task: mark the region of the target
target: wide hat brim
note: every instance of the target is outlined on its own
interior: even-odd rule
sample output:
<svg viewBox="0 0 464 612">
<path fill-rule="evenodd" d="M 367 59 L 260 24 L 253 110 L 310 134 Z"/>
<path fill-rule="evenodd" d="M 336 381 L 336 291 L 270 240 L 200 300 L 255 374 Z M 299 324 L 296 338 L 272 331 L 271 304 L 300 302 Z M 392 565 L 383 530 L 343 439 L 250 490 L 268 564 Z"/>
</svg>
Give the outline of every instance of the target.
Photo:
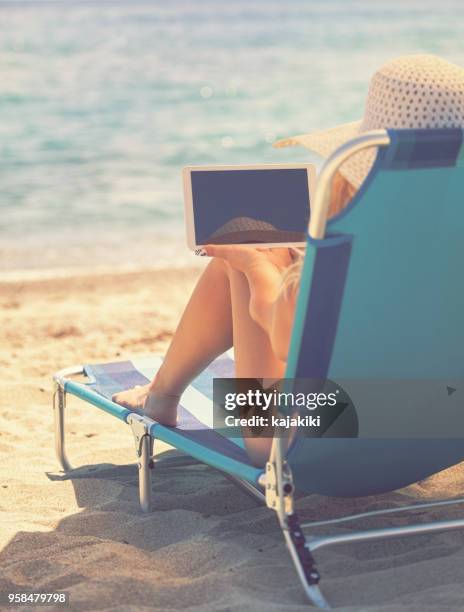
<svg viewBox="0 0 464 612">
<path fill-rule="evenodd" d="M 277 141 L 272 145 L 278 148 L 290 146 L 302 146 L 316 153 L 322 157 L 327 158 L 338 148 L 347 141 L 359 135 L 362 131 L 362 120 L 343 124 L 329 129 L 306 134 L 297 135 Z M 375 150 L 369 149 L 357 153 L 344 162 L 340 169 L 341 174 L 356 188 L 359 188 L 369 172 L 375 158 Z"/>
</svg>

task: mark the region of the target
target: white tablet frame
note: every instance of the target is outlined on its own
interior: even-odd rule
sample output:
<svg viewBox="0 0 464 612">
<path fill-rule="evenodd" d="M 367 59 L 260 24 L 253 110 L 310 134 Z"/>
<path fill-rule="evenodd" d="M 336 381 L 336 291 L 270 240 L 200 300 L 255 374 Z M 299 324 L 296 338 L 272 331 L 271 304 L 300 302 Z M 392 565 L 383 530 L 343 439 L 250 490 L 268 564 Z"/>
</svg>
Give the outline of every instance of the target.
<svg viewBox="0 0 464 612">
<path fill-rule="evenodd" d="M 308 163 L 285 163 L 283 164 L 265 164 L 251 165 L 247 164 L 233 165 L 191 166 L 184 167 L 182 172 L 183 182 L 185 221 L 187 240 L 187 245 L 191 250 L 195 250 L 205 245 L 199 244 L 196 241 L 194 222 L 191 172 L 205 171 L 242 170 L 262 170 L 285 169 L 307 169 L 309 199 L 308 206 L 314 201 L 314 196 L 316 184 L 316 168 L 314 164 Z M 304 246 L 305 242 L 298 242 L 286 243 L 282 242 L 276 243 L 248 243 L 243 246 L 258 247 L 293 247 Z"/>
</svg>

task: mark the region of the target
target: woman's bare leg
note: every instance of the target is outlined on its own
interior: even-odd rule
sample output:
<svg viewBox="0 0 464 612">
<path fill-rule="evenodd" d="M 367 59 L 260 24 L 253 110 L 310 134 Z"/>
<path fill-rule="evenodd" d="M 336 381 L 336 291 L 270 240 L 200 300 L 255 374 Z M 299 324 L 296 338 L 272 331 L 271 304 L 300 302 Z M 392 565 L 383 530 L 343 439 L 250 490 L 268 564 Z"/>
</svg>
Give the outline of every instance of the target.
<svg viewBox="0 0 464 612">
<path fill-rule="evenodd" d="M 230 286 L 225 262 L 219 259 L 213 259 L 202 274 L 192 294 L 178 325 L 163 362 L 154 380 L 148 385 L 115 394 L 113 400 L 131 409 L 144 408 L 145 413 L 152 418 L 166 425 L 175 425 L 178 402 L 181 394 L 188 385 L 213 359 L 231 347 L 233 342 Z"/>
<path fill-rule="evenodd" d="M 164 361 L 154 381 L 145 387 L 117 394 L 112 398 L 131 409 L 143 407 L 147 415 L 166 425 L 175 425 L 179 397 L 188 384 L 216 357 L 234 345 L 236 376 L 242 378 L 280 378 L 284 376 L 285 363 L 277 359 L 273 353 L 268 335 L 250 316 L 250 294 L 248 282 L 244 274 L 231 268 L 224 260 L 213 259 L 201 277 L 189 301 L 169 347 Z M 263 465 L 268 458 L 272 440 L 268 438 L 257 438 L 245 435 L 245 444 L 251 459 L 256 465 Z"/>
<path fill-rule="evenodd" d="M 268 334 L 250 317 L 250 292 L 248 282 L 244 274 L 229 267 L 230 290 L 232 307 L 233 337 L 236 377 L 241 378 L 253 378 L 278 379 L 284 376 L 286 364 L 277 358 L 273 352 Z M 253 437 L 249 430 L 244 429 L 244 440 L 247 451 L 253 463 L 258 466 L 264 465 L 269 456 L 272 438 L 266 437 Z"/>
<path fill-rule="evenodd" d="M 276 358 L 271 346 L 268 334 L 250 317 L 250 291 L 248 282 L 244 274 L 234 269 L 229 266 L 228 272 L 230 287 L 232 314 L 233 339 L 235 362 L 235 373 L 238 378 L 281 378 L 285 370 L 285 363 Z"/>
<path fill-rule="evenodd" d="M 181 394 L 194 378 L 203 371 L 210 362 L 230 348 L 233 343 L 230 287 L 225 262 L 214 258 L 209 264 L 199 280 L 185 309 L 169 347 L 155 382 L 155 387 L 161 391 L 165 390 L 175 394 Z"/>
</svg>

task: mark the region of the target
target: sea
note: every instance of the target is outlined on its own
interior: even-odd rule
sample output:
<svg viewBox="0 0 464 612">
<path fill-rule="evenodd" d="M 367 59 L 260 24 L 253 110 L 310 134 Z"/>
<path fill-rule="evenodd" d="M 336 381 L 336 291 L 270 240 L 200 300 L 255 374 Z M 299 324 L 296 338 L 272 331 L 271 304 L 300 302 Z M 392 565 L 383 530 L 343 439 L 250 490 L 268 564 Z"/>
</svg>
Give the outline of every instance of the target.
<svg viewBox="0 0 464 612">
<path fill-rule="evenodd" d="M 197 259 L 186 247 L 181 172 L 184 165 L 314 161 L 319 167 L 322 161 L 304 148 L 275 149 L 271 144 L 278 138 L 325 128 L 362 117 L 370 76 L 387 60 L 401 54 L 433 53 L 464 66 L 464 1 L 446 0 L 181 0 L 31 1 L 0 1 L 0 277 L 88 270 L 195 265 Z"/>
</svg>

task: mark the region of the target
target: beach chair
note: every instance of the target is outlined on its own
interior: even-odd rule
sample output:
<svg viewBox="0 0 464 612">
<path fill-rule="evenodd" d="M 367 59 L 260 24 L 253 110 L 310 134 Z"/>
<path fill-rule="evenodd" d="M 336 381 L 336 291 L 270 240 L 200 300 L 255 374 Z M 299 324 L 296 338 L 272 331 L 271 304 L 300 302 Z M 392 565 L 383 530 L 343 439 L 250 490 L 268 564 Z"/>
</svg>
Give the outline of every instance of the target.
<svg viewBox="0 0 464 612">
<path fill-rule="evenodd" d="M 421 380 L 435 385 L 440 413 L 453 419 L 463 402 L 464 338 L 464 290 L 461 277 L 464 228 L 464 159 L 463 132 L 459 129 L 430 130 L 383 130 L 366 133 L 341 146 L 326 162 L 320 174 L 308 232 L 308 240 L 290 348 L 286 377 L 340 380 Z M 212 378 L 233 376 L 233 360 L 226 354 L 211 364 L 182 396 L 177 428 L 169 428 L 111 402 L 113 392 L 146 382 L 155 372 L 160 362 L 139 361 L 73 367 L 54 374 L 56 453 L 63 469 L 71 469 L 64 450 L 64 414 L 66 393 L 70 393 L 126 422 L 133 430 L 139 471 L 141 509 L 150 510 L 153 440 L 160 439 L 199 461 L 222 471 L 275 512 L 297 572 L 310 602 L 322 608 L 330 608 L 319 587 L 319 575 L 312 552 L 326 546 L 463 528 L 464 520 L 446 520 L 315 536 L 312 528 L 363 518 L 464 502 L 464 498 L 428 502 L 333 519 L 301 524 L 294 510 L 295 492 L 351 497 L 372 495 L 399 489 L 464 460 L 464 441 L 460 427 L 434 435 L 409 435 L 363 436 L 363 411 L 378 414 L 385 404 L 355 405 L 359 421 L 358 437 L 312 437 L 297 435 L 287 451 L 287 439 L 275 434 L 269 459 L 264 469 L 253 467 L 239 439 L 226 438 L 212 428 Z M 375 148 L 375 164 L 357 195 L 342 213 L 327 223 L 331 181 L 338 168 L 351 154 Z M 409 397 L 394 403 L 409 424 L 420 421 L 421 407 Z M 87 374 L 87 383 L 74 381 L 72 374 Z"/>
</svg>

